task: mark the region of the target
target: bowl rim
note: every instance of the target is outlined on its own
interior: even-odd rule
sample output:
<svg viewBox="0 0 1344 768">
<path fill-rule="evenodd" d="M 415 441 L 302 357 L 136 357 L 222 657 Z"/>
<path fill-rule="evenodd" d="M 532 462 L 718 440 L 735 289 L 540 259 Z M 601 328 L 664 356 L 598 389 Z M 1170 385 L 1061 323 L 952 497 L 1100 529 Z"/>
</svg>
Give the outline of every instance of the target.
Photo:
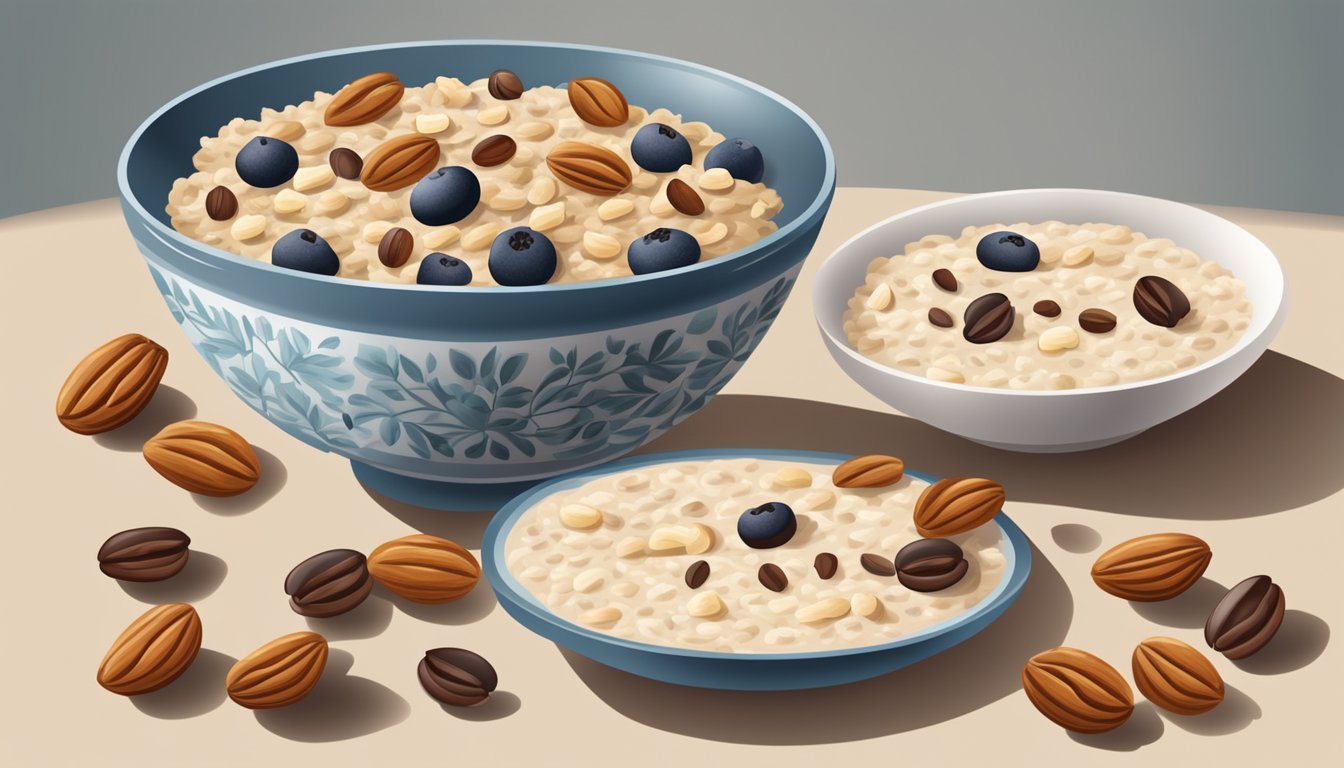
<svg viewBox="0 0 1344 768">
<path fill-rule="evenodd" d="M 628 49 L 549 41 L 465 38 L 444 40 L 425 40 L 376 44 L 325 50 L 266 62 L 219 76 L 186 91 L 163 104 L 141 122 L 124 145 L 117 161 L 117 183 L 122 200 L 157 237 L 174 243 L 180 249 L 195 249 L 209 265 L 224 269 L 238 267 L 299 277 L 321 283 L 366 286 L 368 290 L 448 295 L 489 291 L 494 294 L 566 293 L 648 282 L 669 276 L 686 274 L 713 268 L 720 270 L 796 237 L 828 203 L 836 183 L 836 167 L 833 149 L 819 125 L 803 109 L 769 88 L 724 71 L 685 60 Z M 147 209 L 128 179 L 129 158 L 147 130 L 165 114 L 187 100 L 230 80 L 301 62 L 346 55 L 409 48 L 458 47 L 496 45 L 560 49 L 635 57 L 675 69 L 707 75 L 756 91 L 793 113 L 809 128 L 821 146 L 824 164 L 821 184 L 809 203 L 788 223 L 755 242 L 724 255 L 679 268 L 649 274 L 533 286 L 443 286 L 377 282 L 299 272 L 238 255 L 191 238 L 166 225 Z"/>
<path fill-rule="evenodd" d="M 552 478 L 520 494 L 495 513 L 487 527 L 481 549 L 484 570 L 493 589 L 513 607 L 523 611 L 564 636 L 577 636 L 585 640 L 654 656 L 685 659 L 761 663 L 818 660 L 881 653 L 931 642 L 991 614 L 991 624 L 1020 595 L 1030 574 L 1032 562 L 1031 545 L 1026 535 L 1001 509 L 991 521 L 1001 532 L 1006 563 L 1004 577 L 980 602 L 962 614 L 885 643 L 829 650 L 773 653 L 741 653 L 699 650 L 628 640 L 592 630 L 561 617 L 541 606 L 504 565 L 506 538 L 521 516 L 544 496 L 579 485 L 593 478 L 634 468 L 676 461 L 700 461 L 734 458 L 786 459 L 804 463 L 834 465 L 853 457 L 837 452 L 785 449 L 717 448 L 646 453 Z M 907 467 L 904 473 L 929 483 L 936 482 L 939 478 Z M 555 636 L 541 635 L 555 641 Z"/>
<path fill-rule="evenodd" d="M 812 309 L 817 326 L 831 347 L 842 352 L 852 360 L 880 374 L 909 382 L 963 394 L 981 393 L 1010 397 L 1076 397 L 1141 389 L 1193 376 L 1227 362 L 1268 334 L 1272 337 L 1277 332 L 1287 300 L 1287 285 L 1282 266 L 1273 252 L 1265 243 L 1240 225 L 1197 206 L 1158 197 L 1110 190 L 1060 187 L 1003 190 L 959 195 L 908 209 L 875 223 L 850 237 L 832 251 L 821 264 L 812 291 Z M 818 306 L 825 298 L 822 275 L 845 258 L 846 252 L 860 242 L 875 237 L 877 231 L 898 221 L 919 216 L 936 209 L 1000 198 L 1058 194 L 1130 200 L 1146 205 L 1164 205 L 1180 211 L 1183 216 L 1201 218 L 1218 226 L 1230 227 L 1245 236 L 1267 256 L 1266 266 L 1280 287 L 1273 305 L 1265 308 L 1266 323 L 1254 334 L 1249 327 L 1229 349 L 1195 367 L 1159 377 L 1111 385 L 1060 390 L 1023 390 L 942 382 L 898 370 L 871 359 L 855 350 L 846 338 L 837 337 L 830 326 L 835 320 L 824 320 Z"/>
</svg>

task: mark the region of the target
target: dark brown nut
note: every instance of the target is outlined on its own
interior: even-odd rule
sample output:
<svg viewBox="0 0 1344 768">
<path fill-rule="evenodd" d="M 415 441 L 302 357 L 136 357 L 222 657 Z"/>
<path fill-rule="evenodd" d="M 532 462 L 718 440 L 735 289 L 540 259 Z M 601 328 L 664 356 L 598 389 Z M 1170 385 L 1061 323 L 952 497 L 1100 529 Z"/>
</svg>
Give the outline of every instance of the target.
<svg viewBox="0 0 1344 768">
<path fill-rule="evenodd" d="M 955 324 L 951 314 L 940 308 L 935 307 L 928 310 L 928 319 L 931 324 L 937 327 L 946 328 L 950 328 Z"/>
<path fill-rule="evenodd" d="M 336 176 L 349 180 L 359 179 L 363 166 L 363 160 L 357 152 L 348 148 L 338 147 L 331 151 L 328 158 L 329 164 Z"/>
<path fill-rule="evenodd" d="M 1133 696 L 1129 685 L 1113 667 L 1094 655 L 1074 648 L 1060 647 L 1037 654 L 1027 661 L 1021 672 L 1024 691 L 1034 706 L 1049 719 L 1064 728 L 1081 733 L 1098 733 L 1114 729 L 1128 720 L 1133 710 Z"/>
<path fill-rule="evenodd" d="M 111 692 L 126 696 L 140 695 L 160 689 L 179 677 L 193 662 L 201 646 L 202 626 L 198 615 L 192 606 L 182 603 L 155 605 L 131 623 L 113 643 L 98 669 L 96 679 L 100 685 Z"/>
<path fill-rule="evenodd" d="M 1169 328 L 1175 327 L 1189 312 L 1191 307 L 1188 298 L 1174 283 L 1162 277 L 1149 275 L 1139 278 L 1133 291 L 1133 302 L 1136 309 L 1145 320 L 1152 324 Z"/>
<path fill-rule="evenodd" d="M 685 576 L 685 583 L 692 589 L 697 589 L 704 584 L 710 573 L 710 566 L 705 560 L 698 560 L 688 567 Z"/>
<path fill-rule="evenodd" d="M 758 579 L 763 586 L 774 592 L 781 592 L 788 586 L 788 580 L 786 575 L 782 569 L 777 565 L 773 563 L 766 563 L 761 565 L 758 571 Z"/>
<path fill-rule="evenodd" d="M 1141 693 L 1154 704 L 1177 714 L 1189 716 L 1204 713 L 1216 707 L 1224 698 L 1225 686 L 1219 674 L 1210 661 L 1197 650 L 1184 642 L 1168 637 L 1152 637 L 1143 641 L 1135 648 L 1132 658 L 1134 680 Z"/>
<path fill-rule="evenodd" d="M 435 700 L 453 706 L 472 706 L 485 702 L 497 686 L 498 680 L 496 671 L 488 661 L 479 655 L 466 649 L 445 647 L 428 650 L 418 666 L 418 676 L 423 688 Z"/>
<path fill-rule="evenodd" d="M 166 349 L 141 334 L 132 333 L 120 336 L 105 343 L 85 356 L 70 373 L 58 393 L 55 410 L 60 423 L 73 432 L 88 435 L 109 431 L 130 421 L 150 402 L 166 369 L 169 356 Z"/>
<path fill-rule="evenodd" d="M 1001 509 L 1007 497 L 1002 485 L 991 480 L 980 478 L 944 478 L 926 488 L 917 501 L 913 517 L 917 531 L 923 536 L 931 538 L 950 536 L 966 532 L 989 522 Z"/>
<path fill-rule="evenodd" d="M 1281 625 L 1285 610 L 1285 599 L 1282 589 L 1267 576 L 1259 575 L 1247 579 L 1232 587 L 1214 608 L 1205 624 L 1204 637 L 1209 646 L 1229 659 L 1241 659 L 1256 653 L 1271 640 Z"/>
<path fill-rule="evenodd" d="M 371 593 L 373 582 L 368 570 L 366 557 L 362 553 L 348 549 L 333 549 L 314 555 L 294 567 L 285 579 L 284 590 L 290 597 L 290 606 L 297 614 L 317 618 L 325 618 L 345 613 L 360 605 Z"/>
<path fill-rule="evenodd" d="M 627 122 L 629 113 L 627 100 L 619 89 L 611 83 L 602 78 L 576 78 L 568 83 L 567 90 L 570 103 L 578 117 L 588 124 L 603 127 L 613 127 L 622 125 Z"/>
<path fill-rule="evenodd" d="M 969 565 L 959 545 L 945 538 L 919 539 L 904 546 L 896 556 L 895 563 L 898 579 L 903 586 L 918 592 L 933 592 L 948 588 L 959 582 L 967 573 Z"/>
<path fill-rule="evenodd" d="M 865 553 L 861 555 L 860 562 L 863 568 L 872 574 L 885 577 L 889 577 L 895 575 L 897 571 L 892 560 L 884 556 L 872 553 Z"/>
<path fill-rule="evenodd" d="M 945 291 L 952 292 L 956 292 L 959 284 L 955 276 L 949 269 L 943 268 L 939 268 L 932 273 L 932 280 L 937 286 Z"/>
<path fill-rule="evenodd" d="M 518 75 L 508 69 L 501 69 L 493 72 L 489 75 L 487 87 L 489 92 L 494 98 L 502 100 L 515 100 L 521 97 L 524 89 L 522 82 Z"/>
<path fill-rule="evenodd" d="M 239 205 L 235 194 L 225 186 L 220 185 L 213 188 L 206 196 L 205 209 L 209 218 L 216 221 L 223 221 L 231 219 L 237 212 Z"/>
<path fill-rule="evenodd" d="M 980 297 L 971 302 L 965 311 L 963 335 L 966 340 L 976 344 L 984 344 L 996 341 L 1004 337 L 1012 328 L 1015 318 L 1015 310 L 1006 295 L 999 293 L 991 293 Z"/>
<path fill-rule="evenodd" d="M 472 162 L 479 166 L 490 167 L 501 165 L 514 156 L 517 146 L 513 138 L 501 134 L 487 137 L 477 144 L 472 151 Z"/>
<path fill-rule="evenodd" d="M 180 572 L 186 564 L 189 556 L 190 538 L 180 530 L 168 527 L 141 527 L 120 532 L 107 539 L 98 552 L 99 568 L 104 574 L 118 580 L 134 582 L 151 582 L 166 579 Z"/>
<path fill-rule="evenodd" d="M 292 633 L 278 638 L 262 646 L 235 663 L 225 677 L 227 695 L 236 703 L 248 709 L 272 709 L 291 705 L 302 699 L 314 689 L 320 679 L 329 655 L 328 643 L 322 635 L 314 632 L 305 631 Z"/>
<path fill-rule="evenodd" d="M 379 243 L 377 250 L 378 258 L 383 265 L 393 269 L 403 266 L 409 259 L 414 249 L 414 237 L 410 231 L 401 227 L 393 227 L 384 234 Z"/>
<path fill-rule="evenodd" d="M 900 481 L 903 477 L 904 463 L 900 458 L 887 455 L 873 454 L 855 457 L 839 464 L 833 472 L 832 481 L 836 487 L 847 488 L 868 488 L 889 486 Z"/>
<path fill-rule="evenodd" d="M 1036 302 L 1033 306 L 1033 311 L 1038 315 L 1051 318 L 1057 317 L 1061 314 L 1062 310 L 1059 304 L 1052 300 L 1042 300 Z"/>
<path fill-rule="evenodd" d="M 1078 319 L 1079 325 L 1085 331 L 1096 334 L 1106 333 L 1114 329 L 1117 324 L 1117 319 L 1114 314 L 1106 310 L 1098 308 L 1088 308 L 1081 312 Z"/>
<path fill-rule="evenodd" d="M 817 555 L 814 561 L 814 567 L 819 577 L 824 580 L 828 580 L 834 576 L 838 569 L 838 558 L 833 554 L 828 552 L 824 552 Z"/>
<path fill-rule="evenodd" d="M 673 178 L 669 183 L 667 189 L 668 202 L 679 212 L 688 216 L 697 216 L 703 213 L 705 209 L 705 204 L 697 192 L 688 184 L 680 179 Z"/>
<path fill-rule="evenodd" d="M 398 104 L 404 94 L 404 86 L 394 74 L 381 72 L 364 76 L 352 82 L 340 90 L 329 102 L 324 114 L 324 123 L 333 126 L 351 126 L 365 124 L 377 120 Z"/>
<path fill-rule="evenodd" d="M 1197 582 L 1211 561 L 1212 553 L 1208 544 L 1199 538 L 1183 533 L 1159 533 L 1137 537 L 1118 544 L 1098 557 L 1091 570 L 1092 579 L 1104 591 L 1127 600 L 1149 602 L 1170 599 L 1180 594 Z"/>
</svg>

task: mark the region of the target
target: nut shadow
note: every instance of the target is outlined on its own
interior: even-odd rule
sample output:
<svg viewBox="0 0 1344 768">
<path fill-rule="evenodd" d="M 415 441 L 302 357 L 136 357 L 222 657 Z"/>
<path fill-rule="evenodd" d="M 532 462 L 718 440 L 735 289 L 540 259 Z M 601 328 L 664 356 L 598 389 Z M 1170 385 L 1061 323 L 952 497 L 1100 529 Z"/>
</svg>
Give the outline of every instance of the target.
<svg viewBox="0 0 1344 768">
<path fill-rule="evenodd" d="M 147 441 L 169 424 L 194 418 L 198 412 L 197 404 L 185 393 L 175 388 L 161 383 L 156 390 L 151 400 L 140 413 L 128 423 L 110 431 L 94 435 L 93 439 L 100 446 L 113 450 L 127 452 L 140 452 Z"/>
<path fill-rule="evenodd" d="M 1017 602 L 984 631 L 957 646 L 911 666 L 874 679 L 820 689 L 768 692 L 707 690 L 654 681 L 611 668 L 563 648 L 560 653 L 582 681 L 598 698 L 631 720 L 662 730 L 714 741 L 764 745 L 795 745 L 849 742 L 910 731 L 961 716 L 1021 690 L 1019 668 L 1033 653 L 1062 644 L 1073 616 L 1073 598 L 1057 569 L 1033 546 L 1033 570 Z M 975 681 L 973 685 L 948 685 L 948 680 Z"/>
<path fill-rule="evenodd" d="M 214 497 L 192 493 L 192 498 L 199 507 L 213 514 L 224 516 L 232 516 L 245 514 L 258 508 L 274 497 L 286 484 L 288 477 L 287 468 L 279 458 L 270 452 L 253 445 L 261 466 L 261 472 L 257 484 L 252 488 L 238 495 L 229 497 Z"/>
<path fill-rule="evenodd" d="M 368 596 L 360 605 L 345 613 L 337 616 L 322 618 L 304 617 L 309 629 L 322 635 L 330 641 L 364 639 L 376 637 L 389 627 L 393 614 L 393 605 L 387 598 L 375 593 Z"/>
<path fill-rule="evenodd" d="M 1311 664 L 1324 652 L 1331 634 L 1329 625 L 1321 618 L 1305 611 L 1291 609 L 1286 611 L 1279 630 L 1266 646 L 1252 656 L 1232 662 L 1241 670 L 1258 675 L 1276 675 L 1298 670 Z"/>
<path fill-rule="evenodd" d="M 392 499 L 368 487 L 360 484 L 373 501 L 395 517 L 418 531 L 448 539 L 469 549 L 480 550 L 485 531 L 494 512 L 463 512 L 436 510 L 416 506 Z"/>
<path fill-rule="evenodd" d="M 130 697 L 132 704 L 141 712 L 152 717 L 169 720 L 186 719 L 204 715 L 219 707 L 226 698 L 225 678 L 237 659 L 207 648 L 202 648 L 191 665 L 179 678 L 160 690 L 138 696 Z"/>
<path fill-rule="evenodd" d="M 116 582 L 126 594 L 144 603 L 156 604 L 182 602 L 193 603 L 211 595 L 218 589 L 228 572 L 228 565 L 224 560 L 207 552 L 192 549 L 181 572 L 165 580 L 153 582 L 136 582 L 120 581 Z"/>
<path fill-rule="evenodd" d="M 498 604 L 495 594 L 483 577 L 471 592 L 459 599 L 444 603 L 429 604 L 414 602 L 393 594 L 381 585 L 376 585 L 374 593 L 369 599 L 383 596 L 404 613 L 421 621 L 448 626 L 460 626 L 474 623 L 484 618 L 494 611 Z"/>
<path fill-rule="evenodd" d="M 461 720 L 476 722 L 483 722 L 503 719 L 521 710 L 521 699 L 513 692 L 496 690 L 492 692 L 487 700 L 479 705 L 468 707 L 460 707 L 439 703 L 443 711 Z"/>
<path fill-rule="evenodd" d="M 1090 734 L 1067 732 L 1070 739 L 1081 745 L 1101 750 L 1121 752 L 1132 752 L 1157 741 L 1165 731 L 1164 720 L 1157 713 L 1157 708 L 1147 702 L 1140 702 L 1135 707 L 1130 719 L 1116 729 L 1102 733 Z"/>
<path fill-rule="evenodd" d="M 1225 684 L 1224 700 L 1212 710 L 1203 714 L 1191 716 L 1182 716 L 1159 709 L 1159 713 L 1163 719 L 1181 729 L 1193 734 L 1205 736 L 1219 736 L 1234 733 L 1242 730 L 1261 717 L 1262 711 L 1259 704 L 1239 689 Z"/>
<path fill-rule="evenodd" d="M 1203 627 L 1211 611 L 1228 591 L 1227 587 L 1206 577 L 1202 577 L 1179 595 L 1170 599 L 1150 602 L 1130 601 L 1130 605 L 1135 613 L 1153 623 L 1168 627 L 1194 629 Z"/>
<path fill-rule="evenodd" d="M 729 447 L 791 448 L 859 453 L 896 453 L 910 466 L 939 475 L 964 474 L 966 467 L 980 467 L 1005 485 L 1012 499 L 1147 517 L 1192 520 L 1223 520 L 1259 516 L 1292 509 L 1323 499 L 1344 488 L 1344 429 L 1344 380 L 1279 352 L 1267 352 L 1246 374 L 1200 406 L 1122 443 L 1081 453 L 1044 455 L 1009 452 L 982 446 L 901 415 L 800 399 L 746 395 L 720 395 L 676 428 L 638 452 Z M 1228 482 L 1190 483 L 1192 477 L 1227 478 Z M 1239 482 L 1234 479 L 1273 476 L 1274 482 Z"/>
<path fill-rule="evenodd" d="M 334 648 L 330 653 L 327 667 L 315 688 L 303 699 L 289 707 L 257 711 L 253 714 L 260 725 L 278 736 L 294 741 L 312 743 L 341 741 L 369 735 L 401 723 L 409 717 L 411 707 L 407 701 L 388 687 L 369 679 L 348 674 L 354 659 L 350 653 Z"/>
<path fill-rule="evenodd" d="M 1099 532 L 1089 526 L 1076 523 L 1064 523 L 1053 526 L 1051 530 L 1051 536 L 1057 546 L 1066 551 L 1075 554 L 1085 554 L 1096 550 L 1102 544 L 1102 538 Z"/>
</svg>

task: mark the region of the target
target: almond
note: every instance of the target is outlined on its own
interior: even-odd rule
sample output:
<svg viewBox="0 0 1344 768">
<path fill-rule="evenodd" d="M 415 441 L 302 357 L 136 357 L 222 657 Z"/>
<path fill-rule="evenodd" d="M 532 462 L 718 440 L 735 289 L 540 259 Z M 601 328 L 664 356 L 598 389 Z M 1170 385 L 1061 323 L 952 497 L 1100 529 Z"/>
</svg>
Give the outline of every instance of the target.
<svg viewBox="0 0 1344 768">
<path fill-rule="evenodd" d="M 1133 695 L 1128 684 L 1113 667 L 1094 655 L 1074 648 L 1060 647 L 1037 654 L 1027 661 L 1021 673 L 1024 691 L 1034 706 L 1050 720 L 1069 730 L 1084 733 L 1098 733 L 1117 728 L 1129 718 L 1133 710 Z"/>
<path fill-rule="evenodd" d="M 945 478 L 926 488 L 917 501 L 914 516 L 917 531 L 924 537 L 945 537 L 967 532 L 988 522 L 1001 510 L 1006 498 L 1003 486 L 996 482 L 981 478 Z"/>
<path fill-rule="evenodd" d="M 625 124 L 629 116 L 628 104 L 622 92 L 610 82 L 603 79 L 590 77 L 572 80 L 568 85 L 569 101 L 575 112 L 584 122 L 601 127 L 613 127 Z"/>
<path fill-rule="evenodd" d="M 1212 557 L 1208 544 L 1199 538 L 1181 533 L 1160 533 L 1130 539 L 1103 553 L 1094 563 L 1091 572 L 1094 582 L 1104 591 L 1127 600 L 1150 602 L 1168 599 L 1184 592 L 1202 576 Z"/>
<path fill-rule="evenodd" d="M 561 181 L 578 190 L 601 196 L 614 196 L 628 187 L 632 180 L 631 172 L 625 161 L 609 150 L 594 145 L 571 141 L 561 143 L 552 149 L 546 159 L 548 167 Z"/>
<path fill-rule="evenodd" d="M 324 113 L 324 123 L 333 126 L 355 126 L 375 121 L 397 105 L 403 96 L 404 86 L 394 74 L 381 72 L 364 76 L 352 82 L 340 90 L 329 103 Z"/>
<path fill-rule="evenodd" d="M 904 465 L 902 460 L 896 457 L 887 455 L 866 455 L 856 457 L 842 463 L 833 472 L 833 485 L 843 488 L 868 488 L 888 486 L 900 481 L 903 476 Z"/>
<path fill-rule="evenodd" d="M 287 706 L 300 700 L 315 687 L 323 672 L 329 651 L 326 639 L 318 633 L 305 631 L 285 635 L 262 646 L 234 664 L 225 678 L 227 694 L 234 702 L 249 709 L 269 709 Z"/>
<path fill-rule="evenodd" d="M 128 626 L 113 643 L 99 667 L 97 674 L 97 683 L 111 692 L 127 696 L 148 693 L 166 686 L 182 674 L 194 660 L 201 646 L 202 626 L 198 615 L 191 605 L 179 603 L 154 606 Z"/>
<path fill-rule="evenodd" d="M 132 333 L 115 338 L 94 350 L 76 365 L 60 389 L 56 404 L 56 413 L 59 420 L 67 429 L 82 434 L 96 434 L 118 427 L 134 418 L 151 400 L 164 373 L 168 360 L 167 350 L 142 335 Z"/>
<path fill-rule="evenodd" d="M 688 216 L 697 216 L 704 212 L 705 206 L 703 201 L 697 192 L 688 184 L 680 179 L 672 179 L 668 184 L 666 192 L 669 203 L 679 212 Z"/>
<path fill-rule="evenodd" d="M 147 462 L 166 479 L 191 492 L 209 496 L 233 496 L 247 491 L 257 483 L 261 469 L 259 459 L 250 444 L 237 433 L 225 427 L 203 421 L 189 420 L 170 424 L 144 444 L 142 451 Z"/>
<path fill-rule="evenodd" d="M 368 568 L 373 577 L 392 592 L 408 600 L 421 603 L 443 603 L 463 597 L 475 587 L 480 577 L 481 571 L 479 563 L 470 552 L 456 543 L 440 537 L 424 534 L 417 534 L 389 541 L 374 549 L 368 557 Z"/>
<path fill-rule="evenodd" d="M 387 192 L 397 190 L 413 184 L 436 169 L 440 156 L 440 148 L 436 139 L 418 134 L 407 134 L 389 139 L 374 149 L 365 160 L 360 175 L 361 182 L 370 190 Z"/>
<path fill-rule="evenodd" d="M 1225 693 L 1224 683 L 1211 662 L 1195 648 L 1174 638 L 1158 636 L 1146 639 L 1136 646 L 1132 657 L 1133 673 L 1137 687 L 1148 700 L 1164 709 L 1180 715 L 1197 715 L 1211 710 L 1223 700 Z"/>
</svg>

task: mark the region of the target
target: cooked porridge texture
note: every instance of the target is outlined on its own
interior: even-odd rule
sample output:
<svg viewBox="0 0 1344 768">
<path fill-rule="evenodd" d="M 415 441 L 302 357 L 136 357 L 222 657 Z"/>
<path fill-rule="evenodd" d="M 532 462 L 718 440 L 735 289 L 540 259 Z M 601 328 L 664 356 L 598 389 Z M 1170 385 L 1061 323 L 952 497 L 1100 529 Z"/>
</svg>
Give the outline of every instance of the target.
<svg viewBox="0 0 1344 768">
<path fill-rule="evenodd" d="M 894 369 L 948 383 L 1039 390 L 1099 387 L 1162 377 L 1210 361 L 1233 346 L 1249 326 L 1251 310 L 1244 283 L 1224 267 L 1166 239 L 1150 238 L 1121 224 L 1042 222 L 966 227 L 958 238 L 933 234 L 906 245 L 902 255 L 872 260 L 843 317 L 847 339 L 861 354 Z"/>
<path fill-rule="evenodd" d="M 704 122 L 687 121 L 667 110 L 630 106 L 614 84 L 584 77 L 564 87 L 524 87 L 513 73 L 503 71 L 468 84 L 447 76 L 421 87 L 404 88 L 391 74 L 379 73 L 356 81 L 337 94 L 317 92 L 311 100 L 279 110 L 263 109 L 258 120 L 236 118 L 202 141 L 193 159 L 196 172 L 173 183 L 166 208 L 173 227 L 187 236 L 238 255 L 314 273 L 383 282 L 487 286 L 575 282 L 655 272 L 721 256 L 751 244 L 777 229 L 771 219 L 783 206 L 778 193 L 761 183 L 763 156 L 748 140 L 726 139 Z"/>
<path fill-rule="evenodd" d="M 657 645 L 745 653 L 782 653 L 868 646 L 886 642 L 956 617 L 984 600 L 1004 578 L 1006 564 L 1000 528 L 986 525 L 945 540 L 959 545 L 968 567 L 952 586 L 929 592 L 912 591 L 890 571 L 892 560 L 907 544 L 922 540 L 911 518 L 917 498 L 929 484 L 909 476 L 883 488 L 839 488 L 832 484 L 832 465 L 773 460 L 723 459 L 662 464 L 605 475 L 543 499 L 517 521 L 505 543 L 507 569 L 551 612 L 574 623 L 618 637 Z M 753 549 L 739 534 L 738 522 L 744 511 L 779 502 L 791 507 L 797 528 L 783 545 Z M 879 576 L 862 563 L 866 555 L 890 570 Z M 822 578 L 818 556 L 832 557 L 829 578 Z M 922 541 L 949 547 L 941 538 Z"/>
</svg>

